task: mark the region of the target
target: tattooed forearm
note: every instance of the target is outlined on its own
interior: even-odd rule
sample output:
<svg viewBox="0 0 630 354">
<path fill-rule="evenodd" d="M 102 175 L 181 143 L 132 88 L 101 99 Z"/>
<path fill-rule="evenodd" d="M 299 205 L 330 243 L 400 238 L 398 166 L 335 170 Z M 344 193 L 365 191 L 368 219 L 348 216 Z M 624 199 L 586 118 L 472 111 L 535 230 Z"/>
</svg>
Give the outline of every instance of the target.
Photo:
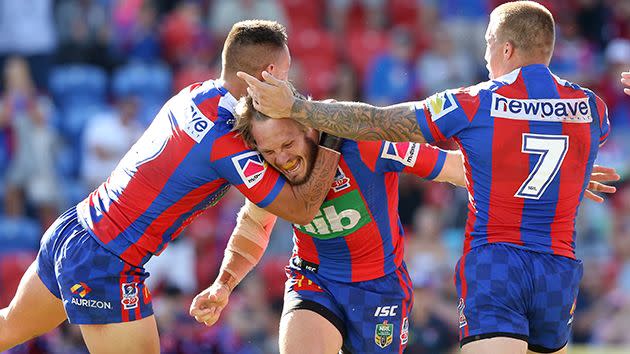
<svg viewBox="0 0 630 354">
<path fill-rule="evenodd" d="M 297 200 L 303 200 L 303 207 L 308 214 L 314 217 L 322 204 L 332 184 L 335 175 L 337 171 L 337 167 L 340 157 L 339 153 L 320 146 L 317 155 L 311 174 L 305 183 L 297 186 L 292 186 Z"/>
<path fill-rule="evenodd" d="M 348 102 L 329 103 L 309 101 L 296 99 L 292 107 L 291 118 L 303 124 L 338 136 L 355 140 L 380 140 L 425 142 L 417 122 L 413 103 L 406 103 L 385 107 L 375 107 L 364 103 Z"/>
</svg>

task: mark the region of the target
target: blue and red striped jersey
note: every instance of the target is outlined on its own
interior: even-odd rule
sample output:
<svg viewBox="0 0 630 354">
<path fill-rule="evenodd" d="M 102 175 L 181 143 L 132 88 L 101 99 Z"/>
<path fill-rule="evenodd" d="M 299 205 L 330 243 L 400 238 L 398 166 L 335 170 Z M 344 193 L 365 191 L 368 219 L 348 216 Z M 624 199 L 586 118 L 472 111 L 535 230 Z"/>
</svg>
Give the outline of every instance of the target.
<svg viewBox="0 0 630 354">
<path fill-rule="evenodd" d="M 445 152 L 429 145 L 414 143 L 368 142 L 345 141 L 342 147 L 342 154 L 332 186 L 317 215 L 309 225 L 294 225 L 294 247 L 293 254 L 304 260 L 318 265 L 318 274 L 331 279 L 344 282 L 364 281 L 379 278 L 396 270 L 402 263 L 404 251 L 403 229 L 398 216 L 398 181 L 399 173 L 410 173 L 429 179 L 435 178 L 441 171 L 446 157 Z"/>
<path fill-rule="evenodd" d="M 107 180 L 77 206 L 78 214 L 84 227 L 106 248 L 132 265 L 143 265 L 152 255 L 161 253 L 170 241 L 199 214 L 219 201 L 232 184 L 237 187 L 248 199 L 264 208 L 274 200 L 286 182 L 274 169 L 268 168 L 260 154 L 247 148 L 243 140 L 232 132 L 234 107 L 238 101 L 217 81 L 210 80 L 194 84 L 184 89 L 167 102 L 141 137 L 123 158 Z"/>
<path fill-rule="evenodd" d="M 464 252 L 484 244 L 498 242 L 508 243 L 525 249 L 575 258 L 575 221 L 578 208 L 589 179 L 599 146 L 605 142 L 609 132 L 608 111 L 603 101 L 591 91 L 556 77 L 546 66 L 537 64 L 520 68 L 499 78 L 470 87 L 442 92 L 432 96 L 417 105 L 416 110 L 418 124 L 428 143 L 453 137 L 463 152 L 465 162 L 467 186 L 469 196 L 468 217 L 465 233 Z"/>
</svg>

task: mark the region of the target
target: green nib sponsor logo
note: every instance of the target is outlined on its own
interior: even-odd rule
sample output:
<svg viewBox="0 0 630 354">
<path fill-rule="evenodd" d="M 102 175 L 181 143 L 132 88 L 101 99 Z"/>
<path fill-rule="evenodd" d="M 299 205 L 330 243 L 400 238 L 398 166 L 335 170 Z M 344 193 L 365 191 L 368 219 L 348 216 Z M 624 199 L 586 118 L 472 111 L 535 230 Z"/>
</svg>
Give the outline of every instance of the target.
<svg viewBox="0 0 630 354">
<path fill-rule="evenodd" d="M 379 347 L 384 348 L 391 344 L 393 340 L 393 336 L 394 328 L 393 324 L 389 324 L 387 320 L 382 323 L 376 325 L 375 332 L 375 342 Z"/>
<path fill-rule="evenodd" d="M 310 224 L 306 225 L 295 225 L 296 228 L 302 232 L 319 239 L 328 239 L 345 236 L 354 232 L 365 225 L 372 221 L 358 190 L 354 190 L 337 198 L 324 202 L 319 212 Z"/>
</svg>

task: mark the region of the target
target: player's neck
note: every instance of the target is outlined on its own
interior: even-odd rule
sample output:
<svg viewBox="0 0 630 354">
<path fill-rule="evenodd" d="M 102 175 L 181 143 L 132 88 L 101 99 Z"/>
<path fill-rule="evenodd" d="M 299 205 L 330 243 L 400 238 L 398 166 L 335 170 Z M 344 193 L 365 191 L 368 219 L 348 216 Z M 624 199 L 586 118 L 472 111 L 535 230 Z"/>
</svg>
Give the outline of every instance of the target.
<svg viewBox="0 0 630 354">
<path fill-rule="evenodd" d="M 246 83 L 245 83 L 235 75 L 227 75 L 222 73 L 220 80 L 223 81 L 223 87 L 230 92 L 230 94 L 236 98 L 237 100 L 241 97 L 246 95 L 247 93 L 246 89 L 247 87 Z"/>
<path fill-rule="evenodd" d="M 507 68 L 506 73 L 510 73 L 516 69 L 531 65 L 540 64 L 547 66 L 549 66 L 550 60 L 543 59 L 541 58 L 531 57 L 527 57 L 521 58 L 517 57 L 512 63 L 508 63 L 508 67 Z"/>
</svg>

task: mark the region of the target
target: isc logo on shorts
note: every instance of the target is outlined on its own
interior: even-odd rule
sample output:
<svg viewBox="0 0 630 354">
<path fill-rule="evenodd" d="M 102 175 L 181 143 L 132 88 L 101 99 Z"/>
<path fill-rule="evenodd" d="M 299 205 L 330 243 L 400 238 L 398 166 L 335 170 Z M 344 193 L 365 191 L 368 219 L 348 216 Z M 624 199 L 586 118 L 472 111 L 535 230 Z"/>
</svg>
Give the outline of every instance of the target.
<svg viewBox="0 0 630 354">
<path fill-rule="evenodd" d="M 251 188 L 261 181 L 267 168 L 267 164 L 259 153 L 255 151 L 250 151 L 236 156 L 231 159 L 236 169 L 244 184 L 249 188 Z"/>
</svg>

